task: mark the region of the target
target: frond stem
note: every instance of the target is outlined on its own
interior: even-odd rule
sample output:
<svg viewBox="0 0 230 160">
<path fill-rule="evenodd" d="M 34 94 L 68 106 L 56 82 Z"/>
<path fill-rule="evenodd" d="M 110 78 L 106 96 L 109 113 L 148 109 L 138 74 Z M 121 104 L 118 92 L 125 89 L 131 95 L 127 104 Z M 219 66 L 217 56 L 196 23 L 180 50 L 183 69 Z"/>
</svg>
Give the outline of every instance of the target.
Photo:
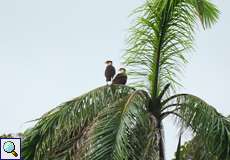
<svg viewBox="0 0 230 160">
<path fill-rule="evenodd" d="M 162 105 L 162 106 L 166 104 L 171 100 L 181 96 L 185 96 L 189 94 L 177 94 L 175 95 L 174 95 L 168 98 L 161 103 Z"/>
<path fill-rule="evenodd" d="M 171 104 L 163 108 L 161 111 L 162 112 L 172 107 L 176 106 L 180 106 L 186 103 L 180 103 L 182 104 L 178 103 L 174 103 L 176 104 Z"/>
<path fill-rule="evenodd" d="M 177 108 L 171 111 L 168 111 L 161 114 L 161 120 L 162 120 L 170 114 L 174 113 L 173 114 L 176 112 L 174 111 L 176 111 L 180 109 L 181 108 Z M 176 113 L 176 114 L 177 114 L 178 113 Z"/>
</svg>

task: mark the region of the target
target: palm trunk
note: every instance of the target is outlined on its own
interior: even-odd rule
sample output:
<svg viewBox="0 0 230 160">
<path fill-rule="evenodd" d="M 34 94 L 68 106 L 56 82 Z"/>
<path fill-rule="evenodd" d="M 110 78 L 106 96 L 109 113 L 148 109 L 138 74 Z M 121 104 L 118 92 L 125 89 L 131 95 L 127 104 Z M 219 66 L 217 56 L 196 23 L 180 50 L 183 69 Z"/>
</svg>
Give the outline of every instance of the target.
<svg viewBox="0 0 230 160">
<path fill-rule="evenodd" d="M 163 138 L 164 136 L 162 124 L 160 122 L 159 126 L 160 124 L 159 133 L 160 138 L 159 141 L 159 152 L 160 160 L 165 160 L 165 153 L 164 142 Z"/>
<path fill-rule="evenodd" d="M 161 101 L 157 98 L 153 100 L 150 105 L 150 110 L 151 114 L 155 117 L 157 122 L 156 121 L 156 126 L 153 127 L 156 127 L 158 129 L 159 133 L 159 143 L 158 141 L 159 152 L 160 160 L 165 160 L 165 155 L 164 142 L 163 138 L 164 139 L 163 127 L 161 119 L 160 102 Z"/>
</svg>

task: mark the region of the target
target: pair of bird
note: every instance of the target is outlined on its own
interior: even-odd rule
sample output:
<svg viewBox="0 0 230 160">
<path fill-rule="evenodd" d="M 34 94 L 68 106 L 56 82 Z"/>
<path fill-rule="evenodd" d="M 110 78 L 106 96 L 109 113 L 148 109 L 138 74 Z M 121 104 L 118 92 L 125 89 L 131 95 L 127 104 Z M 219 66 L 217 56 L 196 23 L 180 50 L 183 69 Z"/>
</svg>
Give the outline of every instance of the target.
<svg viewBox="0 0 230 160">
<path fill-rule="evenodd" d="M 112 84 L 121 84 L 125 85 L 127 81 L 127 77 L 126 70 L 125 68 L 121 68 L 120 67 L 119 72 L 116 76 L 114 75 L 116 74 L 116 70 L 114 66 L 113 67 L 113 62 L 110 60 L 108 60 L 104 63 L 106 63 L 105 75 L 107 86 L 112 80 Z M 115 78 L 113 77 L 115 76 Z"/>
</svg>

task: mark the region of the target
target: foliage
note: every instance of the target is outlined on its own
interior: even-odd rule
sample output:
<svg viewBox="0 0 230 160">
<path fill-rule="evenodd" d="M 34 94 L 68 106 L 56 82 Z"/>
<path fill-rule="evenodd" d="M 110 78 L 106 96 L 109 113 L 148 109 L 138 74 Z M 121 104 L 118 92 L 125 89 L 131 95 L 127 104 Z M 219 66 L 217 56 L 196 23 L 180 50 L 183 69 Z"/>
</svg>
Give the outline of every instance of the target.
<svg viewBox="0 0 230 160">
<path fill-rule="evenodd" d="M 23 142 L 23 155 L 24 159 L 63 159 L 67 159 L 71 157 L 76 157 L 80 155 L 80 150 L 85 146 L 81 146 L 83 141 L 87 139 L 87 136 L 94 126 L 96 122 L 98 114 L 111 105 L 116 102 L 128 96 L 134 92 L 134 89 L 126 86 L 113 86 L 109 87 L 105 86 L 96 89 L 82 96 L 76 98 L 61 105 L 49 112 L 44 115 L 38 122 L 35 127 L 26 131 L 24 135 L 25 140 Z"/>
<path fill-rule="evenodd" d="M 229 119 L 220 114 L 216 109 L 199 98 L 193 95 L 187 94 L 175 94 L 177 86 L 180 85 L 178 78 L 183 69 L 183 65 L 188 62 L 188 58 L 187 54 L 192 48 L 194 37 L 195 25 L 199 20 L 205 29 L 210 27 L 217 21 L 219 12 L 215 5 L 208 0 L 147 0 L 143 5 L 135 11 L 136 16 L 136 22 L 132 28 L 129 40 L 129 46 L 123 60 L 129 71 L 129 77 L 133 78 L 135 89 L 127 86 L 119 85 L 104 86 L 91 91 L 84 95 L 62 104 L 56 108 L 42 116 L 34 127 L 28 130 L 24 133 L 23 150 L 23 158 L 26 160 L 42 160 L 40 159 L 59 160 L 87 159 L 94 160 L 137 160 L 141 159 L 148 160 L 164 160 L 164 138 L 163 119 L 173 114 L 177 119 L 181 129 L 187 128 L 200 140 L 201 144 L 205 144 L 207 151 L 203 154 L 204 160 L 208 160 L 210 154 L 218 159 L 225 160 L 230 159 L 230 124 Z M 177 154 L 180 158 L 179 146 L 178 144 L 178 150 Z"/>
<path fill-rule="evenodd" d="M 4 135 L 0 135 L 0 138 L 13 138 L 13 135 L 11 134 L 2 134 Z"/>
<path fill-rule="evenodd" d="M 218 160 L 215 155 L 214 157 L 213 154 L 208 151 L 207 146 L 203 143 L 204 142 L 197 137 L 194 137 L 193 139 L 187 142 L 183 145 L 180 148 L 180 160 L 189 160 L 187 159 L 196 160 L 201 160 L 205 159 L 214 160 Z M 174 158 L 173 160 L 179 160 L 175 158 Z"/>
<path fill-rule="evenodd" d="M 204 28 L 211 27 L 216 21 L 218 17 L 218 11 L 214 5 L 207 0 L 147 0 L 145 4 L 139 8 L 134 12 L 137 16 L 136 22 L 131 29 L 131 34 L 128 41 L 129 45 L 127 52 L 124 56 L 124 62 L 128 68 L 129 74 L 134 80 L 136 86 L 141 86 L 150 90 L 151 94 L 155 97 L 164 88 L 166 84 L 171 83 L 170 87 L 173 89 L 180 84 L 177 80 L 178 74 L 182 71 L 184 63 L 188 62 L 187 58 L 187 54 L 192 48 L 194 37 L 194 26 L 199 18 Z"/>
<path fill-rule="evenodd" d="M 150 153 L 155 151 L 153 149 L 156 143 L 156 139 L 154 139 L 154 131 L 152 127 L 154 126 L 153 121 L 151 121 L 149 114 L 146 109 L 148 102 L 148 95 L 143 91 L 136 91 L 123 99 L 110 106 L 104 110 L 98 115 L 97 119 L 93 125 L 92 130 L 89 135 L 89 139 L 87 159 L 113 159 L 117 160 L 126 159 L 138 160 L 143 158 L 146 159 L 155 159 L 155 155 L 145 153 Z M 146 141 L 147 138 L 151 141 Z"/>
</svg>

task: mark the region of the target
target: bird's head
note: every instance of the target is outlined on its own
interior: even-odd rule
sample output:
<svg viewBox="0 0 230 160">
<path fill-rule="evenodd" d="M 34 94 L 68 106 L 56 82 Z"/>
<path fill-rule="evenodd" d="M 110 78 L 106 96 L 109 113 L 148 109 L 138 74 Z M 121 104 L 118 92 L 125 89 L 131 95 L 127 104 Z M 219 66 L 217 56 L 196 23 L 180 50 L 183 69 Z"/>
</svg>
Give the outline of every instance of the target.
<svg viewBox="0 0 230 160">
<path fill-rule="evenodd" d="M 119 71 L 121 73 L 126 73 L 126 69 L 124 68 L 120 68 Z"/>
<path fill-rule="evenodd" d="M 105 64 L 110 65 L 112 65 L 112 61 L 111 60 L 107 60 L 105 63 Z"/>
</svg>

